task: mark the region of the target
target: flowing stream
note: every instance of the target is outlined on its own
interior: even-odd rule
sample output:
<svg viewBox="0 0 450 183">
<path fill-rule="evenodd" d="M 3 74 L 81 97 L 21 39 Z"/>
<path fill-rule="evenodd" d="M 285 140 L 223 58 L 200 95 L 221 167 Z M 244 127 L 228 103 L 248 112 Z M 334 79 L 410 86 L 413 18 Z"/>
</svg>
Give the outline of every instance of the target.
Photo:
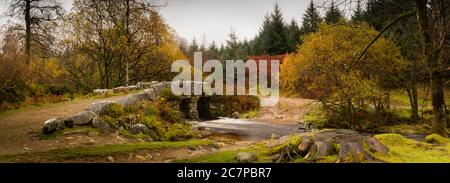
<svg viewBox="0 0 450 183">
<path fill-rule="evenodd" d="M 271 123 L 246 120 L 242 119 L 224 118 L 220 118 L 216 120 L 197 122 L 192 123 L 194 127 L 199 128 L 207 129 L 213 132 L 213 133 L 230 134 L 236 135 L 250 140 L 259 140 L 271 138 L 272 134 L 279 136 L 285 136 L 290 134 L 294 132 L 301 132 L 306 130 L 300 130 L 300 125 L 295 123 L 291 124 L 275 124 Z"/>
</svg>

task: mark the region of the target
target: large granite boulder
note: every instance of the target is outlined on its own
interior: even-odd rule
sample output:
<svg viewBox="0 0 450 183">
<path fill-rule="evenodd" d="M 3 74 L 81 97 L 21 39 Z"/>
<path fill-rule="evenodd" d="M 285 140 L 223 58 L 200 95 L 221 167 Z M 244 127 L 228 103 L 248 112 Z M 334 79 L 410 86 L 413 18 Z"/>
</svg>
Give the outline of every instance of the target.
<svg viewBox="0 0 450 183">
<path fill-rule="evenodd" d="M 142 92 L 140 93 L 134 94 L 130 94 L 128 95 L 124 98 L 116 102 L 119 104 L 124 105 L 122 106 L 127 106 L 135 104 L 141 101 L 150 100 L 149 96 L 146 93 Z"/>
<path fill-rule="evenodd" d="M 97 117 L 93 119 L 92 124 L 93 127 L 98 129 L 103 132 L 109 132 L 110 130 L 110 125 L 106 122 L 100 118 Z"/>
<path fill-rule="evenodd" d="M 97 117 L 97 114 L 91 111 L 85 111 L 73 115 L 67 118 L 65 121 L 72 123 L 74 125 L 87 125 L 91 123 L 93 119 Z"/>
<path fill-rule="evenodd" d="M 110 101 L 99 101 L 101 102 L 96 102 L 91 104 L 85 108 L 85 111 L 90 111 L 95 113 L 98 114 L 98 115 L 103 113 L 108 106 L 114 104 L 114 102 Z"/>
<path fill-rule="evenodd" d="M 152 84 L 151 82 L 139 82 L 135 85 L 140 89 L 144 89 L 151 88 Z"/>
<path fill-rule="evenodd" d="M 130 131 L 130 133 L 135 134 L 141 134 L 139 133 L 145 134 L 149 134 L 150 130 L 147 126 L 144 125 L 139 123 L 139 124 L 132 125 Z"/>
<path fill-rule="evenodd" d="M 239 164 L 240 163 L 251 163 L 256 161 L 257 159 L 256 155 L 254 154 L 256 153 L 244 152 L 239 152 L 241 153 L 237 153 L 235 157 Z"/>
<path fill-rule="evenodd" d="M 43 129 L 42 127 L 42 132 L 45 134 L 50 134 L 64 129 L 65 125 L 63 120 L 59 118 L 53 118 L 44 122 Z"/>
<path fill-rule="evenodd" d="M 93 94 L 95 95 L 106 94 L 110 94 L 114 93 L 114 91 L 110 89 L 95 89 L 94 91 L 93 89 Z"/>
</svg>

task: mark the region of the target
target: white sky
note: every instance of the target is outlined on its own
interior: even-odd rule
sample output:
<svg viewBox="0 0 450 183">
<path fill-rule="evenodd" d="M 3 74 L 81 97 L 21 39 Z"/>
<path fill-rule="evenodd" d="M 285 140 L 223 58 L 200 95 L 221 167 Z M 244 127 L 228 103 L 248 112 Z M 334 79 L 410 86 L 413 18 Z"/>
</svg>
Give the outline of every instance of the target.
<svg viewBox="0 0 450 183">
<path fill-rule="evenodd" d="M 200 44 L 205 37 L 207 44 L 214 40 L 219 44 L 224 43 L 232 27 L 239 39 L 252 39 L 258 32 L 266 14 L 272 12 L 274 3 L 278 2 L 284 16 L 285 21 L 289 23 L 293 17 L 300 25 L 301 18 L 310 0 L 218 0 L 159 0 L 163 2 L 167 1 L 168 5 L 160 10 L 162 15 L 170 26 L 175 29 L 180 36 L 190 42 L 195 37 Z M 4 0 L 0 0 L 0 14 L 4 15 L 7 9 L 7 5 Z M 64 0 L 63 3 L 66 9 L 70 9 L 73 0 Z M 3 23 L 9 18 L 1 17 L 0 22 Z"/>
<path fill-rule="evenodd" d="M 161 10 L 161 13 L 171 27 L 173 27 L 181 36 L 190 42 L 195 37 L 198 42 L 201 42 L 205 36 L 207 44 L 213 40 L 220 44 L 225 42 L 232 27 L 239 39 L 251 39 L 258 33 L 262 23 L 266 14 L 272 12 L 275 2 L 278 2 L 284 16 L 285 21 L 289 23 L 293 17 L 299 23 L 304 12 L 309 2 L 309 0 L 222 0 L 168 0 L 169 5 Z"/>
</svg>

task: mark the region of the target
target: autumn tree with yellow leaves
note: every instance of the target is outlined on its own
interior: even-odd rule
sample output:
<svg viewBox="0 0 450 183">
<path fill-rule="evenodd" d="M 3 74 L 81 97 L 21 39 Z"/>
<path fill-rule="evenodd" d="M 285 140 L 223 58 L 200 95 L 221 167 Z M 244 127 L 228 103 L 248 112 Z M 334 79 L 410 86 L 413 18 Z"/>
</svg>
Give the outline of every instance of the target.
<svg viewBox="0 0 450 183">
<path fill-rule="evenodd" d="M 357 125 L 355 121 L 355 115 L 368 104 L 380 111 L 386 107 L 386 89 L 398 85 L 400 75 L 406 67 L 406 62 L 402 57 L 399 50 L 393 42 L 385 38 L 381 38 L 369 48 L 359 64 L 355 64 L 355 62 L 365 46 L 370 43 L 372 39 L 378 35 L 378 32 L 364 24 L 358 25 L 354 25 L 341 21 L 340 23 L 333 25 L 322 24 L 318 32 L 310 34 L 303 39 L 303 43 L 294 54 L 290 55 L 282 66 L 281 81 L 281 86 L 288 91 L 298 93 L 302 96 L 318 100 L 322 103 L 328 115 L 339 125 L 347 127 L 353 127 Z"/>
</svg>

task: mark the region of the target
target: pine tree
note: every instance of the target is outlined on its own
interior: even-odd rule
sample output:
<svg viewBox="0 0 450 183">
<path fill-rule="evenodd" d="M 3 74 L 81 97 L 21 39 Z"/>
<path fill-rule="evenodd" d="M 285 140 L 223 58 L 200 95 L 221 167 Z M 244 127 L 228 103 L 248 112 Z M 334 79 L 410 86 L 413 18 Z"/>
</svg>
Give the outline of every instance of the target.
<svg viewBox="0 0 450 183">
<path fill-rule="evenodd" d="M 189 52 L 193 53 L 197 51 L 199 51 L 199 47 L 197 42 L 195 38 L 194 38 L 192 42 L 192 43 L 189 48 Z"/>
<path fill-rule="evenodd" d="M 291 52 L 295 51 L 297 47 L 298 44 L 300 44 L 300 36 L 301 32 L 300 29 L 294 19 L 293 19 L 288 27 L 287 39 L 288 47 L 288 51 Z"/>
<path fill-rule="evenodd" d="M 219 59 L 220 61 L 219 54 L 219 48 L 217 46 L 215 41 L 212 41 L 212 42 L 209 46 L 205 54 L 204 58 L 206 58 L 203 60 Z"/>
<path fill-rule="evenodd" d="M 265 22 L 263 26 L 263 29 L 261 33 L 261 37 L 263 52 L 270 55 L 274 55 L 283 54 L 288 51 L 288 46 L 286 38 L 287 38 L 286 33 L 286 28 L 287 29 L 282 16 L 281 10 L 278 4 L 275 3 L 274 10 L 267 21 L 267 16 Z"/>
<path fill-rule="evenodd" d="M 356 6 L 356 8 L 353 13 L 352 18 L 352 22 L 354 23 L 358 23 L 364 21 L 364 11 L 362 7 L 362 4 L 361 0 L 358 0 Z"/>
<path fill-rule="evenodd" d="M 330 2 L 332 3 L 331 4 L 329 8 L 326 13 L 325 18 L 326 23 L 329 24 L 334 24 L 338 22 L 339 22 L 340 19 L 344 18 L 341 11 L 339 9 L 336 5 L 334 0 Z"/>
<path fill-rule="evenodd" d="M 319 14 L 317 9 L 314 4 L 312 0 L 311 0 L 310 4 L 305 13 L 303 17 L 302 22 L 301 33 L 305 35 L 310 33 L 313 32 L 317 31 L 319 25 L 322 20 L 322 19 Z"/>
<path fill-rule="evenodd" d="M 270 33 L 271 27 L 271 20 L 270 15 L 267 14 L 264 19 L 264 21 L 259 34 L 257 38 L 254 39 L 254 46 L 255 54 L 258 55 L 263 54 L 267 54 L 266 46 L 265 44 L 272 42 L 271 39 Z"/>
<path fill-rule="evenodd" d="M 239 42 L 235 32 L 232 28 L 231 31 L 229 34 L 229 38 L 226 42 L 226 47 L 222 56 L 224 60 L 246 60 L 248 55 L 247 54 L 246 50 L 243 49 L 242 45 L 243 44 Z"/>
<path fill-rule="evenodd" d="M 188 49 L 188 57 L 191 62 L 195 61 L 194 60 L 194 53 L 200 51 L 199 45 L 198 44 L 195 38 L 194 38 L 191 44 Z"/>
</svg>

